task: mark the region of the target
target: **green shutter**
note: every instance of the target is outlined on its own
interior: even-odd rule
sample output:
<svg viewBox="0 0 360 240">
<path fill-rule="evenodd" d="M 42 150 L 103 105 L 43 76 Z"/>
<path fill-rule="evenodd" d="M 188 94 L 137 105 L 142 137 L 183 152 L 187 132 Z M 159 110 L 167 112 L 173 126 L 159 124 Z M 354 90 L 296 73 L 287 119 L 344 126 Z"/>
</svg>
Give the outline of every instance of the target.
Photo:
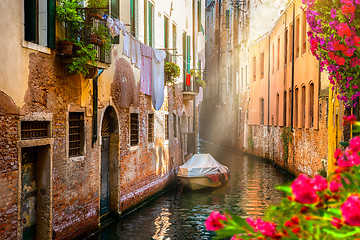
<svg viewBox="0 0 360 240">
<path fill-rule="evenodd" d="M 130 8 L 131 24 L 131 32 L 132 36 L 136 37 L 136 8 L 135 1 L 137 0 L 130 0 Z"/>
<path fill-rule="evenodd" d="M 186 57 L 187 61 L 186 59 L 187 68 L 186 66 L 187 72 L 188 73 L 190 73 L 190 65 L 191 51 L 190 42 L 191 44 L 190 40 L 191 42 L 190 36 L 187 36 L 187 59 Z"/>
<path fill-rule="evenodd" d="M 37 11 L 38 13 L 37 6 L 37 0 L 23 0 L 25 1 L 24 5 L 25 25 L 25 41 L 33 42 L 37 42 Z"/>
<path fill-rule="evenodd" d="M 111 16 L 115 18 L 119 18 L 119 0 L 111 0 Z M 115 36 L 112 40 L 112 44 L 119 44 L 119 36 Z"/>
<path fill-rule="evenodd" d="M 226 28 L 229 28 L 230 26 L 230 10 L 226 10 Z"/>
<path fill-rule="evenodd" d="M 152 3 L 148 2 L 148 32 L 149 46 L 153 47 L 153 7 Z"/>
<path fill-rule="evenodd" d="M 198 0 L 198 32 L 201 32 L 201 0 Z"/>
<path fill-rule="evenodd" d="M 56 31 L 55 27 L 56 15 L 56 0 L 48 0 L 48 27 L 47 37 L 48 39 L 47 46 L 54 49 L 56 44 L 55 41 L 55 35 Z"/>
<path fill-rule="evenodd" d="M 188 70 L 187 69 L 187 49 L 186 36 L 186 32 L 183 32 L 182 41 L 183 57 L 183 71 L 184 75 L 183 73 L 184 84 L 185 84 L 186 78 L 186 74 Z"/>
</svg>

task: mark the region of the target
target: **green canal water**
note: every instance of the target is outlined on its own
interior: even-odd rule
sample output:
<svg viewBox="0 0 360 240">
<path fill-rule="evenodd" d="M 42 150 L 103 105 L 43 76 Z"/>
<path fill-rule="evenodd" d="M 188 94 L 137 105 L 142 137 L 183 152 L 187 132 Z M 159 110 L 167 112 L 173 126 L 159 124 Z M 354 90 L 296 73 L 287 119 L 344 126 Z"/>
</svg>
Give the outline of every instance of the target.
<svg viewBox="0 0 360 240">
<path fill-rule="evenodd" d="M 222 147 L 202 142 L 200 152 L 205 153 L 211 153 L 213 157 L 223 164 L 229 167 L 231 174 L 231 178 L 227 184 L 221 188 L 211 189 L 206 191 L 196 192 L 187 191 L 179 187 L 170 190 L 141 208 L 119 220 L 113 222 L 99 232 L 87 239 L 96 240 L 113 240 L 117 239 L 132 240 L 143 240 L 154 239 L 158 240 L 189 239 L 212 239 L 214 233 L 206 231 L 204 226 L 204 222 L 210 213 L 215 210 L 223 210 L 227 209 L 236 214 L 246 217 L 261 217 L 268 206 L 276 204 L 281 200 L 282 194 L 278 191 L 274 189 L 274 186 L 283 184 L 291 181 L 292 177 L 282 172 L 272 164 L 264 160 Z"/>
</svg>

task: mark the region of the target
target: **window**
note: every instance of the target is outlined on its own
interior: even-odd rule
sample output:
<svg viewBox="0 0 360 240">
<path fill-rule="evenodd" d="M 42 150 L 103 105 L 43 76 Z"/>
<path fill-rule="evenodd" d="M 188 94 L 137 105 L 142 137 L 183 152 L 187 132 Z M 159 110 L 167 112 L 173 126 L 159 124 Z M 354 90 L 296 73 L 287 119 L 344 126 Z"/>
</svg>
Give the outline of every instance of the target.
<svg viewBox="0 0 360 240">
<path fill-rule="evenodd" d="M 302 114 L 301 112 L 302 116 L 301 127 L 304 128 L 305 128 L 306 111 L 306 107 L 305 109 L 306 103 L 306 89 L 304 85 L 302 88 L 302 106 L 301 104 L 302 110 Z"/>
<path fill-rule="evenodd" d="M 202 11 L 201 6 L 201 0 L 198 0 L 197 3 L 198 7 L 197 5 L 198 9 L 198 32 L 202 32 L 202 29 L 201 16 L 202 18 L 201 13 L 201 9 Z"/>
<path fill-rule="evenodd" d="M 230 10 L 226 10 L 226 29 L 229 29 L 230 27 Z"/>
<path fill-rule="evenodd" d="M 284 42 L 285 40 L 284 45 L 284 63 L 286 66 L 287 62 L 288 56 L 288 51 L 287 51 L 289 46 L 288 45 L 288 29 L 285 30 L 284 39 L 285 37 Z"/>
<path fill-rule="evenodd" d="M 145 16 L 145 22 L 144 20 L 145 27 L 144 25 L 145 33 L 145 40 L 146 44 L 152 47 L 153 47 L 153 43 L 154 31 L 153 27 L 154 13 L 154 6 L 150 1 L 146 0 L 144 0 L 145 2 L 144 6 Z"/>
<path fill-rule="evenodd" d="M 135 37 L 136 39 L 138 36 L 137 28 L 138 20 L 138 15 L 137 17 L 138 11 L 138 7 L 137 0 L 130 0 L 130 9 L 131 31 L 131 35 Z"/>
<path fill-rule="evenodd" d="M 264 65 L 265 65 L 264 61 L 265 61 L 264 57 L 264 53 L 261 53 L 261 57 L 260 61 L 261 67 L 260 65 L 261 73 L 261 78 L 259 79 L 264 79 L 264 71 L 265 73 Z"/>
<path fill-rule="evenodd" d="M 305 53 L 306 51 L 306 41 L 307 43 L 306 39 L 307 39 L 306 37 L 307 35 L 306 26 L 307 28 L 306 23 L 306 15 L 304 11 L 302 14 L 302 38 L 301 36 L 302 42 L 302 53 Z"/>
<path fill-rule="evenodd" d="M 165 16 L 164 17 L 164 48 L 167 49 L 169 48 L 169 18 Z"/>
<path fill-rule="evenodd" d="M 247 64 L 245 67 L 245 86 L 247 86 Z"/>
<path fill-rule="evenodd" d="M 314 123 L 314 85 L 312 82 L 310 85 L 310 100 L 309 107 L 310 111 L 309 115 L 310 121 L 310 127 L 313 127 Z"/>
<path fill-rule="evenodd" d="M 244 74 L 243 76 L 244 72 L 242 67 L 241 69 L 240 78 L 240 92 L 243 92 L 244 90 Z"/>
<path fill-rule="evenodd" d="M 283 108 L 283 125 L 284 127 L 287 126 L 287 93 L 285 90 L 284 94 L 283 99 L 284 97 Z"/>
<path fill-rule="evenodd" d="M 177 29 L 175 24 L 173 24 L 172 29 L 173 27 L 172 36 L 172 40 L 173 56 L 173 60 L 172 60 L 175 64 L 177 61 L 177 55 L 176 57 L 177 53 Z"/>
<path fill-rule="evenodd" d="M 135 146 L 139 144 L 139 114 L 137 113 L 131 113 L 130 116 L 130 146 Z"/>
<path fill-rule="evenodd" d="M 275 62 L 275 57 L 274 59 L 275 53 L 275 46 L 273 43 L 272 48 L 272 63 L 271 61 L 272 74 L 274 74 L 274 70 L 275 66 L 274 68 Z"/>
<path fill-rule="evenodd" d="M 173 118 L 173 132 L 174 138 L 177 138 L 177 116 L 174 114 L 172 114 Z"/>
<path fill-rule="evenodd" d="M 46 138 L 50 137 L 50 122 L 48 121 L 22 121 L 21 124 L 21 140 L 32 139 Z"/>
<path fill-rule="evenodd" d="M 264 100 L 262 97 L 260 100 L 260 107 L 261 111 L 260 122 L 261 125 L 264 125 Z"/>
<path fill-rule="evenodd" d="M 119 18 L 119 0 L 111 0 L 111 16 L 117 18 Z M 112 41 L 113 44 L 119 44 L 119 36 L 115 36 Z"/>
<path fill-rule="evenodd" d="M 148 143 L 153 143 L 154 141 L 154 114 L 148 114 Z"/>
<path fill-rule="evenodd" d="M 295 38 L 296 38 L 295 41 L 295 55 L 297 59 L 299 57 L 300 49 L 300 44 L 299 46 L 300 42 L 300 20 L 299 16 L 296 20 L 295 31 L 296 29 Z"/>
<path fill-rule="evenodd" d="M 165 140 L 168 140 L 169 138 L 169 115 L 165 115 Z"/>
<path fill-rule="evenodd" d="M 294 51 L 293 46 L 293 24 L 290 24 L 289 40 L 290 42 L 289 41 L 289 46 L 290 52 L 289 50 L 290 55 L 289 58 L 290 62 L 292 62 L 293 54 L 293 49 Z"/>
<path fill-rule="evenodd" d="M 25 35 L 23 40 L 45 46 L 52 48 L 55 48 L 55 30 L 56 8 L 56 0 L 24 0 L 24 23 L 25 21 L 24 30 Z"/>
<path fill-rule="evenodd" d="M 253 57 L 253 81 L 256 81 L 256 57 Z"/>
<path fill-rule="evenodd" d="M 80 112 L 70 112 L 69 115 L 69 157 L 73 157 L 82 155 L 83 154 L 84 142 L 84 113 Z"/>
<path fill-rule="evenodd" d="M 278 37 L 277 48 L 277 69 L 279 72 L 280 66 L 280 37 Z"/>
<path fill-rule="evenodd" d="M 298 109 L 299 95 L 298 97 L 299 93 L 298 94 L 299 90 L 297 87 L 295 90 L 295 98 L 294 102 L 295 100 L 294 105 L 295 103 L 294 110 L 294 127 L 296 127 L 297 129 L 298 125 Z"/>
<path fill-rule="evenodd" d="M 288 100 L 289 98 L 288 111 L 289 121 L 291 122 L 292 117 L 291 113 L 293 106 L 293 98 L 292 91 L 293 90 L 289 89 L 289 96 Z"/>
<path fill-rule="evenodd" d="M 279 97 L 279 93 L 277 93 L 276 98 L 276 121 L 275 123 L 278 127 L 279 123 L 279 99 L 280 101 Z"/>
</svg>

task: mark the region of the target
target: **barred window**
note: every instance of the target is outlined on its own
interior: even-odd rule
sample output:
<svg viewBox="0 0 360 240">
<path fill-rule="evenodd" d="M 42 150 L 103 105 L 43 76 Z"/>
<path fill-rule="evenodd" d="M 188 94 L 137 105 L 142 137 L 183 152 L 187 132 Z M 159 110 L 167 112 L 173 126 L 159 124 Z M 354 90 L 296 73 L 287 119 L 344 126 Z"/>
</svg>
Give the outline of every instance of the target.
<svg viewBox="0 0 360 240">
<path fill-rule="evenodd" d="M 50 127 L 50 122 L 48 121 L 22 121 L 21 124 L 21 140 L 32 139 L 46 138 L 50 137 L 50 130 L 49 125 Z"/>
<path fill-rule="evenodd" d="M 154 141 L 154 114 L 148 114 L 148 143 L 153 143 Z"/>
<path fill-rule="evenodd" d="M 69 157 L 79 156 L 83 154 L 84 142 L 84 113 L 80 112 L 70 112 L 69 115 Z"/>
<path fill-rule="evenodd" d="M 165 140 L 168 140 L 169 138 L 169 115 L 165 115 Z"/>
<path fill-rule="evenodd" d="M 137 113 L 131 113 L 130 116 L 130 144 L 131 146 L 135 146 L 138 145 L 139 141 L 139 114 Z"/>
</svg>

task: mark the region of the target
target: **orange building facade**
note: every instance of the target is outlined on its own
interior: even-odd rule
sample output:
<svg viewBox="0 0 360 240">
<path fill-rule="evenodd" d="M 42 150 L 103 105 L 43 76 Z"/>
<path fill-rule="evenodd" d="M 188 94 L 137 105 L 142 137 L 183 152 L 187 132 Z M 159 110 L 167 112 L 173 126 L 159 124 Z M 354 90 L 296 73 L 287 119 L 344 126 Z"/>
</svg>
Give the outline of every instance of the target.
<svg viewBox="0 0 360 240">
<path fill-rule="evenodd" d="M 301 1 L 296 1 L 295 5 L 291 3 L 282 13 L 278 20 L 269 32 L 250 45 L 249 60 L 249 89 L 250 93 L 249 110 L 249 152 L 274 160 L 279 165 L 296 174 L 303 173 L 314 175 L 320 171 L 327 169 L 328 125 L 328 110 L 329 102 L 328 98 L 329 88 L 328 80 L 319 70 L 319 61 L 312 55 L 307 37 L 308 27 L 305 14 L 301 8 Z"/>
</svg>

